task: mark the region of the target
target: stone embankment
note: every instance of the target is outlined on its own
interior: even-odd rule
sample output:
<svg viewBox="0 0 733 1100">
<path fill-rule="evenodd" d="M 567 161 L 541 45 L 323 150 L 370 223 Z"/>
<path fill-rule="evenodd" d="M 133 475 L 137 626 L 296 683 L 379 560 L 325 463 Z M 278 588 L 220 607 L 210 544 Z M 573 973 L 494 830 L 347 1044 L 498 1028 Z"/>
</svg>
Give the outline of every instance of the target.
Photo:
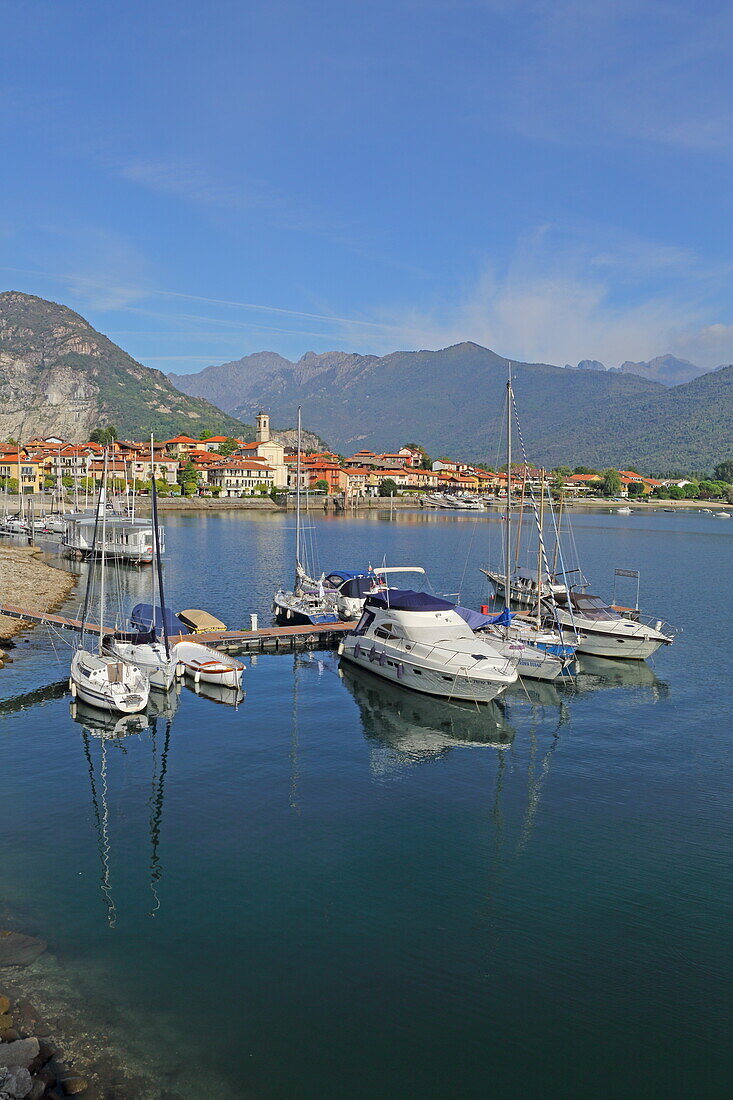
<svg viewBox="0 0 733 1100">
<path fill-rule="evenodd" d="M 47 948 L 43 941 L 14 931 L 0 930 L 0 1100 L 39 1100 L 43 1097 L 57 1098 L 82 1094 L 90 1098 L 101 1094 L 95 1089 L 93 1093 L 85 1076 L 63 1061 L 53 1035 L 53 1027 L 5 976 L 10 971 L 14 978 L 35 961 Z"/>
<path fill-rule="evenodd" d="M 0 546 L 0 602 L 5 601 L 32 611 L 41 612 L 52 611 L 58 608 L 68 596 L 77 581 L 73 575 L 50 565 L 42 560 L 42 552 L 38 547 Z M 0 615 L 0 642 L 5 642 L 19 633 L 28 629 L 28 625 Z M 0 667 L 9 657 L 0 649 Z"/>
</svg>

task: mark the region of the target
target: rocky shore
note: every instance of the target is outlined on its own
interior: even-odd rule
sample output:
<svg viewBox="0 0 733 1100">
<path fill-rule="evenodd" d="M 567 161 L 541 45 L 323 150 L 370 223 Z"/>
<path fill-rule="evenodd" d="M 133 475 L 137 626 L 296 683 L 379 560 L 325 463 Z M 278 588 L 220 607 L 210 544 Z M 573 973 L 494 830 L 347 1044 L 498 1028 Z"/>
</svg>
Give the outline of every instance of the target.
<svg viewBox="0 0 733 1100">
<path fill-rule="evenodd" d="M 8 602 L 35 612 L 53 611 L 61 605 L 75 586 L 76 580 L 73 575 L 50 565 L 42 560 L 42 552 L 38 547 L 7 545 L 0 545 L 0 602 Z M 0 643 L 6 642 L 19 633 L 28 629 L 28 624 L 0 615 Z M 0 667 L 8 658 L 4 651 L 0 649 Z"/>
<path fill-rule="evenodd" d="M 62 1059 L 59 1047 L 54 1038 L 54 1028 L 23 994 L 23 990 L 4 975 L 22 974 L 23 969 L 33 964 L 46 949 L 44 941 L 13 931 L 0 929 L 0 1100 L 39 1100 L 43 1097 L 57 1098 L 84 1094 L 89 1097 L 104 1095 L 98 1090 L 91 1091 L 86 1077 Z"/>
</svg>

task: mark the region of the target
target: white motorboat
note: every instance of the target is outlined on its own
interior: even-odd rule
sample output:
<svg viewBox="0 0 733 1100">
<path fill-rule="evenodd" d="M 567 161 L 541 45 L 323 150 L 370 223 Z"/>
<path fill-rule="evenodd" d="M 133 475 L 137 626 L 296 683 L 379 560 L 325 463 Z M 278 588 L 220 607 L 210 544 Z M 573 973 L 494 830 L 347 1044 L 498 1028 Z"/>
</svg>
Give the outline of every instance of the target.
<svg viewBox="0 0 733 1100">
<path fill-rule="evenodd" d="M 714 513 L 716 518 L 731 518 L 731 513 L 724 511 Z"/>
<path fill-rule="evenodd" d="M 216 650 L 199 642 L 183 639 L 173 645 L 172 650 L 176 660 L 182 664 L 186 673 L 196 684 L 200 682 L 230 688 L 239 688 L 245 666 L 233 657 Z"/>
<path fill-rule="evenodd" d="M 626 507 L 617 508 L 616 513 L 620 515 L 628 515 L 632 514 L 632 508 L 624 506 Z"/>
<path fill-rule="evenodd" d="M 367 596 L 358 626 L 339 644 L 339 653 L 346 659 L 386 679 L 424 693 L 448 698 L 487 702 L 495 698 L 517 679 L 516 661 L 499 652 L 488 639 L 476 636 L 451 603 L 425 592 L 389 589 Z"/>
<path fill-rule="evenodd" d="M 672 644 L 676 633 L 660 620 L 643 620 L 637 611 L 629 611 L 625 614 L 590 593 L 572 591 L 556 595 L 553 609 L 547 608 L 557 622 L 564 638 L 577 646 L 578 652 L 595 656 L 643 660 L 653 655 L 661 646 Z"/>
</svg>

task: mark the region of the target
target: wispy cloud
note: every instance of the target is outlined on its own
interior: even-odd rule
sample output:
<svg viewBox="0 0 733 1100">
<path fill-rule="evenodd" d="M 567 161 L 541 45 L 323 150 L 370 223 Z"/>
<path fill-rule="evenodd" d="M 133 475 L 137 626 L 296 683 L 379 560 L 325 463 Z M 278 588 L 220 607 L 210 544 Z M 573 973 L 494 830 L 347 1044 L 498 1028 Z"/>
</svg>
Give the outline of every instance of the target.
<svg viewBox="0 0 733 1100">
<path fill-rule="evenodd" d="M 108 167 L 123 179 L 157 193 L 176 196 L 182 200 L 229 214 L 256 211 L 265 216 L 271 225 L 278 228 L 312 234 L 348 244 L 352 231 L 346 222 L 329 213 L 314 208 L 301 197 L 288 194 L 266 181 L 239 172 L 235 180 L 224 168 L 217 175 L 209 168 L 180 159 L 165 159 L 134 155 L 123 158 L 111 158 Z"/>
<path fill-rule="evenodd" d="M 611 366 L 632 359 L 639 361 L 670 351 L 685 355 L 703 366 L 714 366 L 733 353 L 733 326 L 710 323 L 717 310 L 711 295 L 720 282 L 722 270 L 706 267 L 689 251 L 586 227 L 574 232 L 559 232 L 557 227 L 543 226 L 518 244 L 513 260 L 503 271 L 488 264 L 463 294 L 447 305 L 443 303 L 431 310 L 409 307 L 382 311 L 391 342 L 400 325 L 402 346 L 434 348 L 470 339 L 511 358 L 573 365 L 583 358 L 596 358 Z M 642 290 L 648 274 L 656 272 L 655 293 Z"/>
</svg>

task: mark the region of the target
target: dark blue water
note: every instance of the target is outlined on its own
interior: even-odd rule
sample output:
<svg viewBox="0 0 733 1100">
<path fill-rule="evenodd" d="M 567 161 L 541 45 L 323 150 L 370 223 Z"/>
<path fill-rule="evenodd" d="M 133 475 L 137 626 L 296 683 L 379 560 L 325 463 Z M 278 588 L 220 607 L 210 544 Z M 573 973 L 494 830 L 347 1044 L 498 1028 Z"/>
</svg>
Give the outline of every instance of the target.
<svg viewBox="0 0 733 1100">
<path fill-rule="evenodd" d="M 364 674 L 339 674 L 336 654 L 272 655 L 247 662 L 245 700 L 236 711 L 183 690 L 174 713 L 153 718 L 144 732 L 111 738 L 70 718 L 68 697 L 42 697 L 0 716 L 0 859 L 4 906 L 45 937 L 84 997 L 91 1019 L 119 1032 L 120 1045 L 159 1080 L 147 1094 L 260 1096 L 631 1095 L 718 1095 L 729 1082 L 731 842 L 731 530 L 712 516 L 656 513 L 627 516 L 587 514 L 573 520 L 579 555 L 595 590 L 610 597 L 614 566 L 641 569 L 643 607 L 684 631 L 649 664 L 588 661 L 574 691 L 527 685 L 481 713 L 404 693 Z M 167 583 L 173 607 L 206 607 L 234 627 L 266 612 L 275 586 L 291 577 L 292 518 L 223 515 L 167 518 Z M 499 553 L 500 525 L 492 519 L 420 513 L 350 520 L 313 517 L 311 532 L 322 568 L 422 563 L 436 592 L 457 592 L 474 605 L 486 598 L 478 566 Z M 15 663 L 0 672 L 4 700 L 68 676 L 68 650 L 38 631 L 15 649 Z M 125 598 L 144 596 L 150 573 L 125 573 Z"/>
</svg>

